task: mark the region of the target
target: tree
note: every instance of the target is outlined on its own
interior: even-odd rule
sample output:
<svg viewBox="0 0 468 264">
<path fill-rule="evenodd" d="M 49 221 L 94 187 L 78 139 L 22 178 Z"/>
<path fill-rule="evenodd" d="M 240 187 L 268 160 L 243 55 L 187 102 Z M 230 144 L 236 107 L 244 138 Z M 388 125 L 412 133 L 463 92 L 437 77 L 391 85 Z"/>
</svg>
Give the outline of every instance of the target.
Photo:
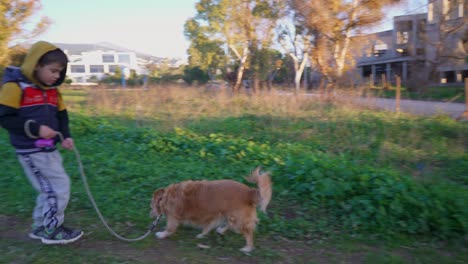
<svg viewBox="0 0 468 264">
<path fill-rule="evenodd" d="M 116 79 L 119 83 L 122 78 L 124 73 L 123 74 L 122 69 L 120 66 L 116 66 L 118 67 L 115 67 L 115 70 L 113 75 L 114 79 Z"/>
<path fill-rule="evenodd" d="M 16 66 L 20 67 L 23 62 L 25 57 L 26 57 L 28 49 L 23 46 L 19 45 L 15 45 L 9 49 L 9 64 L 14 65 L 12 66 Z"/>
<path fill-rule="evenodd" d="M 9 46 L 13 41 L 17 41 L 34 37 L 44 32 L 47 27 L 50 23 L 49 19 L 47 17 L 43 17 L 37 22 L 32 30 L 29 30 L 25 28 L 26 23 L 29 23 L 28 19 L 38 11 L 40 10 L 41 6 L 40 1 L 36 0 L 0 0 L 0 23 L 1 27 L 0 34 L 0 67 L 3 67 L 10 63 L 9 52 Z"/>
<path fill-rule="evenodd" d="M 312 45 L 310 51 L 310 57 L 313 64 L 327 79 L 329 83 L 333 86 L 346 70 L 346 64 L 349 53 L 350 44 L 353 35 L 359 34 L 361 30 L 374 25 L 381 21 L 384 17 L 383 8 L 389 5 L 398 3 L 401 0 L 317 0 L 313 1 L 307 0 L 291 0 L 292 9 L 297 13 L 297 21 L 307 28 L 312 37 Z"/>
<path fill-rule="evenodd" d="M 279 42 L 283 48 L 286 53 L 290 56 L 293 62 L 294 70 L 294 75 L 295 93 L 299 92 L 300 88 L 300 81 L 307 63 L 309 54 L 311 49 L 312 37 L 307 28 L 306 28 L 300 23 L 295 22 L 294 14 L 292 20 L 286 20 L 287 22 L 279 26 Z"/>
<path fill-rule="evenodd" d="M 256 0 L 251 5 L 252 9 L 251 10 L 252 15 L 250 21 L 253 25 L 254 32 L 249 44 L 250 60 L 249 64 L 250 68 L 252 88 L 255 91 L 260 88 L 260 80 L 266 80 L 269 88 L 271 88 L 271 83 L 281 65 L 281 56 L 271 48 L 275 39 L 275 30 L 281 18 L 286 14 L 285 11 L 286 1 L 282 0 Z"/>
<path fill-rule="evenodd" d="M 257 51 L 263 48 L 268 48 L 273 37 L 273 30 L 277 20 L 280 16 L 284 0 L 200 0 L 196 5 L 197 15 L 186 24 L 186 28 L 197 28 L 197 34 L 192 34 L 192 42 L 196 39 L 197 43 L 202 45 L 192 45 L 196 49 L 200 49 L 211 43 L 223 44 L 218 46 L 223 48 L 224 53 L 227 57 L 227 60 L 233 60 L 235 69 L 237 67 L 236 81 L 233 87 L 234 92 L 237 93 L 242 83 L 243 75 L 245 70 L 250 62 L 250 56 Z M 213 50 L 212 45 L 210 49 Z"/>
<path fill-rule="evenodd" d="M 252 56 L 250 64 L 251 64 L 250 68 L 255 73 L 257 78 L 261 81 L 266 82 L 268 90 L 271 90 L 273 81 L 283 64 L 282 55 L 279 51 L 271 49 L 265 49 L 267 48 L 256 51 Z M 261 84 L 260 87 L 253 87 L 254 89 L 261 88 Z"/>
<path fill-rule="evenodd" d="M 185 24 L 185 35 L 191 42 L 188 51 L 190 69 L 196 69 L 204 71 L 208 73 L 210 79 L 213 81 L 218 70 L 225 68 L 226 60 L 226 56 L 223 49 L 223 43 L 218 40 L 211 40 L 206 37 L 206 27 L 201 27 L 199 23 L 194 19 L 189 19 Z"/>
<path fill-rule="evenodd" d="M 204 84 L 208 82 L 209 78 L 208 74 L 199 67 L 197 66 L 193 67 L 189 66 L 186 66 L 184 70 L 183 80 L 191 86 L 193 82 L 197 82 L 197 84 Z"/>
</svg>

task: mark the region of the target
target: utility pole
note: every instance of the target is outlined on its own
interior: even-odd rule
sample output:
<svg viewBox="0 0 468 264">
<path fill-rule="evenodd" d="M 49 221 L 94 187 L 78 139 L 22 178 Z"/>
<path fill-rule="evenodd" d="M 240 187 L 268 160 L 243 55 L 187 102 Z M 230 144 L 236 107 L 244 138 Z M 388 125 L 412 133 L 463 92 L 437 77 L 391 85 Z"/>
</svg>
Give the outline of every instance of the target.
<svg viewBox="0 0 468 264">
<path fill-rule="evenodd" d="M 457 119 L 464 121 L 468 121 L 468 78 L 466 78 L 464 79 L 465 87 L 465 112 Z"/>
<path fill-rule="evenodd" d="M 401 89 L 401 80 L 400 76 L 396 76 L 397 85 L 396 90 L 396 98 L 395 103 L 396 101 L 396 107 L 395 109 L 398 114 L 400 111 L 400 105 Z"/>
</svg>

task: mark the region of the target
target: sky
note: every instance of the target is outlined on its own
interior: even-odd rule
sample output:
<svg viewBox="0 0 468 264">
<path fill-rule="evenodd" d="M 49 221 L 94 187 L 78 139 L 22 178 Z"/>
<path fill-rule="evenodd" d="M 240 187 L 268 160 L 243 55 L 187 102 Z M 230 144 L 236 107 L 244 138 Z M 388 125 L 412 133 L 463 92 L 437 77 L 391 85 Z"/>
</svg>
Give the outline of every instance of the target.
<svg viewBox="0 0 468 264">
<path fill-rule="evenodd" d="M 427 6 L 428 0 L 407 0 L 402 2 L 399 4 L 394 6 L 388 7 L 384 10 L 385 17 L 374 27 L 364 31 L 365 32 L 376 32 L 380 31 L 391 30 L 393 26 L 393 17 L 396 16 L 414 14 L 419 13 L 423 13 L 427 12 Z"/>
<path fill-rule="evenodd" d="M 186 59 L 189 43 L 184 34 L 184 23 L 196 14 L 195 5 L 199 0 L 70 0 L 41 0 L 42 8 L 31 21 L 37 20 L 41 16 L 47 16 L 52 22 L 47 31 L 32 41 L 43 40 L 59 43 L 84 44 L 106 42 L 136 51 L 153 55 L 159 57 L 179 58 Z M 426 2 L 421 0 L 409 0 L 397 8 L 388 9 L 387 18 L 375 29 L 378 31 L 391 29 L 391 16 L 401 15 L 413 10 Z M 419 13 L 425 12 L 424 8 L 414 11 Z"/>
<path fill-rule="evenodd" d="M 33 20 L 41 16 L 47 16 L 52 22 L 47 31 L 33 40 L 45 40 L 50 42 L 80 44 L 107 42 L 126 48 L 160 57 L 176 57 L 186 59 L 189 44 L 184 35 L 184 23 L 196 14 L 195 6 L 196 0 L 78 0 L 42 0 L 42 9 L 38 12 Z"/>
</svg>

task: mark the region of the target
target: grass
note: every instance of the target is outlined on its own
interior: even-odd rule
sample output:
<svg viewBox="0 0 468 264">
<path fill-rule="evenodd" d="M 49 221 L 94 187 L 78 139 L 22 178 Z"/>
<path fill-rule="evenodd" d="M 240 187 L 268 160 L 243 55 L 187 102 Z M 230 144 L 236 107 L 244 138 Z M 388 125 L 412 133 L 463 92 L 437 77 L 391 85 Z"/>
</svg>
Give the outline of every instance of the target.
<svg viewBox="0 0 468 264">
<path fill-rule="evenodd" d="M 157 259 L 172 263 L 185 262 L 196 263 L 321 263 L 462 263 L 467 261 L 466 243 L 467 223 L 466 189 L 468 170 L 468 126 L 446 117 L 419 117 L 366 110 L 344 102 L 331 102 L 313 98 L 280 96 L 273 94 L 233 97 L 224 92 L 214 93 L 199 89 L 172 87 L 152 87 L 149 91 L 128 89 L 124 91 L 99 89 L 66 90 L 64 94 L 70 112 L 71 128 L 94 196 L 109 224 L 120 234 L 130 237 L 142 235 L 151 221 L 148 216 L 149 200 L 154 189 L 185 179 L 234 179 L 240 181 L 258 164 L 273 172 L 274 194 L 267 215 L 259 213 L 260 222 L 256 236 L 257 249 L 250 257 L 237 251 L 244 243 L 240 236 L 230 234 L 223 238 L 213 234 L 203 241 L 194 240 L 197 230 L 184 228 L 169 240 L 160 241 L 150 238 L 134 244 L 123 243 L 112 238 L 99 222 L 82 186 L 76 160 L 71 152 L 62 151 L 66 168 L 72 178 L 72 196 L 67 213 L 71 225 L 83 227 L 87 234 L 84 242 L 66 246 L 61 257 L 68 263 L 88 263 L 96 260 L 100 263 L 148 263 Z M 0 179 L 0 208 L 3 218 L 1 233 L 15 237 L 14 242 L 6 236 L 0 239 L 0 252 L 8 262 L 40 263 L 49 257 L 56 260 L 57 247 L 46 247 L 9 233 L 7 223 L 14 222 L 19 234 L 26 233 L 35 195 L 22 173 L 5 133 L 0 132 L 0 164 L 7 175 Z M 199 250 L 196 243 L 210 244 L 211 249 Z M 91 251 L 87 244 L 97 247 Z"/>
</svg>

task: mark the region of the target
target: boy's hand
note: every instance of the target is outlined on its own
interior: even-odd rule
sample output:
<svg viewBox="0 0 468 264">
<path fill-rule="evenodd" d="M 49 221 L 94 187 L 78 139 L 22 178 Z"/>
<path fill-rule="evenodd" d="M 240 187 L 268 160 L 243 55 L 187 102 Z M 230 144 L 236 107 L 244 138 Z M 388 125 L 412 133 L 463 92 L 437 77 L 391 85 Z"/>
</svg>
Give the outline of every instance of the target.
<svg viewBox="0 0 468 264">
<path fill-rule="evenodd" d="M 45 139 L 51 139 L 53 138 L 57 135 L 57 131 L 56 131 L 45 125 L 41 125 L 39 129 L 39 137 Z"/>
<path fill-rule="evenodd" d="M 74 148 L 74 142 L 72 138 L 67 138 L 63 140 L 61 144 L 62 147 L 69 150 L 73 150 Z"/>
</svg>

